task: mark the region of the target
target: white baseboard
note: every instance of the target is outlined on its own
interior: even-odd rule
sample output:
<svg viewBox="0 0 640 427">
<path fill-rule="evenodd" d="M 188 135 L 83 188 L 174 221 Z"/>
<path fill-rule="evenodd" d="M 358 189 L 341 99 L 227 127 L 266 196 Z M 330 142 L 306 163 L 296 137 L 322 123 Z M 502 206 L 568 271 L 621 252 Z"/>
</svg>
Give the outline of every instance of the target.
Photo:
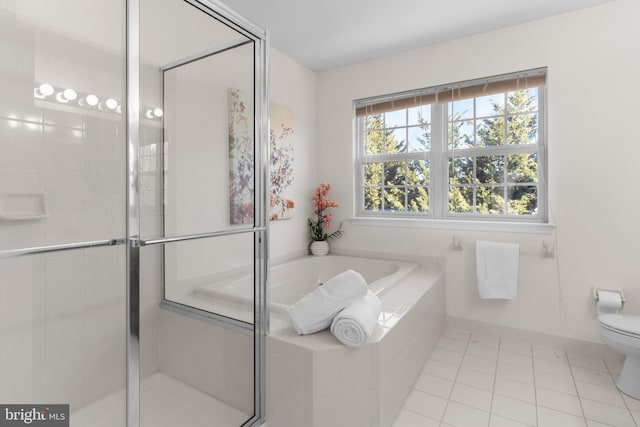
<svg viewBox="0 0 640 427">
<path fill-rule="evenodd" d="M 570 353 L 593 357 L 597 357 L 606 360 L 619 360 L 625 357 L 604 344 L 600 342 L 589 341 L 526 330 L 512 328 L 505 326 L 488 323 L 458 317 L 446 316 L 446 327 L 461 329 L 473 332 L 479 332 L 515 341 L 520 341 L 539 345 L 543 345 L 551 347 Z"/>
</svg>

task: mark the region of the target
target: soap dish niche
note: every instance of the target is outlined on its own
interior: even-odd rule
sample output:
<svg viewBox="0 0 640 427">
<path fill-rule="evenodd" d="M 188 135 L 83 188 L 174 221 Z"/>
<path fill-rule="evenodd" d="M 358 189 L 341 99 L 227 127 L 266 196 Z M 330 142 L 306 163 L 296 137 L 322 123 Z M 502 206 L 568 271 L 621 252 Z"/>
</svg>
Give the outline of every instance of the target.
<svg viewBox="0 0 640 427">
<path fill-rule="evenodd" d="M 45 195 L 42 193 L 18 193 L 14 194 L 0 194 L 0 221 L 27 221 L 44 219 L 48 217 Z"/>
</svg>

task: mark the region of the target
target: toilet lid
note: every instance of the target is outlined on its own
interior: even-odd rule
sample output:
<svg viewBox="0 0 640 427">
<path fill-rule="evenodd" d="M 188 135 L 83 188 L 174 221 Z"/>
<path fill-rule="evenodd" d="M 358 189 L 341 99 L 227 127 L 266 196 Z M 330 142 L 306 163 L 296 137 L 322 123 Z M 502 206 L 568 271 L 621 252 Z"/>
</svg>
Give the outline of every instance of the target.
<svg viewBox="0 0 640 427">
<path fill-rule="evenodd" d="M 615 313 L 617 314 L 603 314 L 599 316 L 599 320 L 601 324 L 610 328 L 629 333 L 633 334 L 640 335 L 640 316 L 636 315 L 625 315 Z"/>
</svg>

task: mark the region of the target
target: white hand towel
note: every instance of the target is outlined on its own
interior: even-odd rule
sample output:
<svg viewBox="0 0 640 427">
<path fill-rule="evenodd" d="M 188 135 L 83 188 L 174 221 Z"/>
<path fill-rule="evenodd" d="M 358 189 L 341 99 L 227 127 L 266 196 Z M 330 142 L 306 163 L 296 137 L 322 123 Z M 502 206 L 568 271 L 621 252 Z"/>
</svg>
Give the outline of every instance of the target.
<svg viewBox="0 0 640 427">
<path fill-rule="evenodd" d="M 368 288 L 367 282 L 361 274 L 351 270 L 348 270 L 328 280 L 324 284 L 289 307 L 288 311 L 289 317 L 297 333 L 302 335 L 309 334 L 325 329 L 330 326 L 333 319 L 339 312 L 352 303 L 362 298 L 366 295 Z"/>
<path fill-rule="evenodd" d="M 476 268 L 478 287 L 480 297 L 484 299 L 513 299 L 517 296 L 518 288 L 519 245 L 511 243 L 502 243 L 487 241 L 476 241 Z"/>
<path fill-rule="evenodd" d="M 377 324 L 378 317 L 381 311 L 381 303 L 378 297 L 369 290 L 365 297 L 353 303 L 340 312 L 334 319 L 331 325 L 331 333 L 342 343 L 351 347 L 361 347 L 366 343 L 373 332 Z"/>
</svg>

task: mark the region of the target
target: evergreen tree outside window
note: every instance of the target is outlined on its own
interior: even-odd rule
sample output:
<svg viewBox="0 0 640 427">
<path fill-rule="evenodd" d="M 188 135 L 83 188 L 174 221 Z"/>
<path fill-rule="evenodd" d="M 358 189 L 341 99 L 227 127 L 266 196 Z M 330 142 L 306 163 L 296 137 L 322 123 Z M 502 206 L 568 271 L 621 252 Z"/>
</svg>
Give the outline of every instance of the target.
<svg viewBox="0 0 640 427">
<path fill-rule="evenodd" d="M 546 68 L 356 101 L 358 157 L 358 215 L 447 219 L 472 219 L 508 221 L 547 222 L 546 214 L 544 104 Z"/>
</svg>

